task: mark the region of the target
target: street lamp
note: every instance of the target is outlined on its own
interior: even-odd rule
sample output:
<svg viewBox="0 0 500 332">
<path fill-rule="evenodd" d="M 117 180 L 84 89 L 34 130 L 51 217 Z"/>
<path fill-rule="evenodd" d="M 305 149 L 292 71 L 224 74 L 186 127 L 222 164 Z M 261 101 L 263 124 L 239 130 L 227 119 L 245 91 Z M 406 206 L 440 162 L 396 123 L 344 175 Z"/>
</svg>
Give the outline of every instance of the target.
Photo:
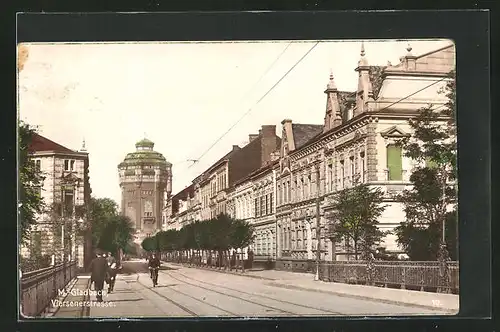
<svg viewBox="0 0 500 332">
<path fill-rule="evenodd" d="M 78 237 L 76 237 L 75 240 L 75 262 L 76 260 L 78 267 L 80 264 L 80 260 L 79 262 L 80 257 L 79 252 L 80 244 L 78 240 Z M 78 230 L 82 230 L 85 231 L 84 226 L 84 221 L 82 217 L 81 217 L 77 219 L 78 226 Z M 83 261 L 82 264 L 83 266 Z"/>
</svg>

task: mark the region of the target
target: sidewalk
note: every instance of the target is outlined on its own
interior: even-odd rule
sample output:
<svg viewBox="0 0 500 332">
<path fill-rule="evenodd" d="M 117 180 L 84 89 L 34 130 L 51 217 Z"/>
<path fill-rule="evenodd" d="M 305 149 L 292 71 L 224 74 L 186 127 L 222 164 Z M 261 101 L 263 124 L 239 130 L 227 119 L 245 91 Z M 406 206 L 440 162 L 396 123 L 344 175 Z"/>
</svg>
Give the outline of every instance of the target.
<svg viewBox="0 0 500 332">
<path fill-rule="evenodd" d="M 90 286 L 90 276 L 83 275 L 79 275 L 69 283 L 65 289 L 66 295 L 61 295 L 53 300 L 46 316 L 46 317 L 59 318 L 82 318 L 88 316 L 88 307 L 81 305 L 81 303 L 89 300 L 88 295 L 84 295 Z M 70 303 L 74 305 L 65 305 Z"/>
<path fill-rule="evenodd" d="M 314 274 L 272 270 L 245 270 L 244 274 L 243 272 L 228 271 L 206 268 L 190 267 L 203 270 L 236 275 L 240 276 L 265 280 L 265 284 L 275 287 L 301 290 L 312 292 L 317 292 L 341 296 L 375 301 L 406 306 L 419 307 L 423 308 L 443 311 L 449 314 L 454 314 L 458 313 L 459 307 L 459 295 L 445 294 L 378 287 L 373 286 L 355 285 L 340 283 L 317 281 L 314 280 Z M 188 266 L 179 264 L 163 262 L 166 264 L 188 268 Z"/>
</svg>

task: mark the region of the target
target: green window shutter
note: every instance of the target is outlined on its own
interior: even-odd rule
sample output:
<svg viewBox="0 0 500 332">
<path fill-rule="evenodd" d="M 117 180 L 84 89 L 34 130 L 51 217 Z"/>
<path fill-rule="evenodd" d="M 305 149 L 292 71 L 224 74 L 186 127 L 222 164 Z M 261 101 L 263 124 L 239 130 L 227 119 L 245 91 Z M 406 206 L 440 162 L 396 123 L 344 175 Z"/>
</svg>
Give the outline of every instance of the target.
<svg viewBox="0 0 500 332">
<path fill-rule="evenodd" d="M 393 145 L 389 145 L 387 148 L 387 165 L 389 172 L 389 180 L 393 180 L 402 181 L 402 154 L 401 147 Z"/>
<path fill-rule="evenodd" d="M 426 167 L 429 168 L 434 169 L 432 168 L 437 168 L 437 163 L 428 157 L 427 159 L 426 157 L 425 164 L 426 162 Z"/>
</svg>

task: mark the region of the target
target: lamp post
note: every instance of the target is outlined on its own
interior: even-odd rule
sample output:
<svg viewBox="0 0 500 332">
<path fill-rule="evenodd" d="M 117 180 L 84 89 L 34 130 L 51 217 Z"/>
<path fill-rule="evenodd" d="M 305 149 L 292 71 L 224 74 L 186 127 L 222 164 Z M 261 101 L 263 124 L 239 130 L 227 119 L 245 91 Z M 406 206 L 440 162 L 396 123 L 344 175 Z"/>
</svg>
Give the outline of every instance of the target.
<svg viewBox="0 0 500 332">
<path fill-rule="evenodd" d="M 440 272 L 441 286 L 438 290 L 438 292 L 447 292 L 448 276 L 448 267 L 447 262 L 449 259 L 449 253 L 447 249 L 446 242 L 445 232 L 446 222 L 446 213 L 447 209 L 446 202 L 446 170 L 444 166 L 441 169 L 442 186 L 441 199 L 442 203 L 441 210 L 442 215 L 441 236 L 440 243 L 438 251 L 438 259 L 440 267 Z"/>
<path fill-rule="evenodd" d="M 318 163 L 314 166 L 316 166 L 316 180 L 317 184 L 316 195 L 316 235 L 317 241 L 316 264 L 316 268 L 315 281 L 319 281 L 319 274 L 320 256 L 321 252 L 320 241 L 321 232 L 320 227 L 320 174 L 319 163 Z"/>
<path fill-rule="evenodd" d="M 83 259 L 81 263 L 80 262 L 80 253 L 79 255 L 80 248 L 80 244 L 78 238 L 81 238 L 81 236 L 77 236 L 79 237 L 76 237 L 76 243 L 75 248 L 76 246 L 75 254 L 75 258 L 78 267 L 84 267 L 84 264 Z M 82 217 L 81 217 L 77 219 L 78 226 L 78 230 L 81 230 L 85 232 L 84 223 L 84 221 Z M 84 244 L 82 243 L 81 245 L 83 246 Z"/>
</svg>

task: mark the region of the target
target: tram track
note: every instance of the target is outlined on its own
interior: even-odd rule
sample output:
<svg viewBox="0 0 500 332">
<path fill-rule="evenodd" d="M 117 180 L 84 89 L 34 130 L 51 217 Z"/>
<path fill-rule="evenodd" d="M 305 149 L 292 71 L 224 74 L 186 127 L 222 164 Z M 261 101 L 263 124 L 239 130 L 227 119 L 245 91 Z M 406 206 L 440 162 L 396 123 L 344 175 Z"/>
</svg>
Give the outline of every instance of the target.
<svg viewBox="0 0 500 332">
<path fill-rule="evenodd" d="M 342 315 L 342 313 L 326 309 L 309 306 L 296 303 L 284 300 L 277 299 L 266 295 L 251 293 L 228 287 L 217 284 L 211 283 L 187 276 L 179 272 L 175 272 L 187 279 L 188 279 L 207 285 L 229 290 L 235 292 L 255 297 L 259 297 L 274 301 L 280 303 L 299 307 L 312 310 L 325 312 L 325 314 L 329 314 Z M 277 307 L 264 304 L 247 299 L 234 295 L 226 293 L 210 288 L 198 285 L 178 278 L 174 276 L 168 272 L 160 271 L 167 275 L 171 278 L 180 282 L 209 291 L 250 303 L 263 307 L 274 310 L 283 312 L 283 313 L 295 316 L 311 316 L 294 312 Z"/>
<path fill-rule="evenodd" d="M 141 285 L 146 289 L 154 293 L 167 301 L 172 304 L 180 308 L 184 311 L 189 313 L 192 316 L 199 317 L 200 315 L 181 304 L 169 298 L 153 288 L 139 281 L 139 274 L 136 282 Z M 232 316 L 238 317 L 239 315 L 237 314 L 222 308 L 213 304 L 208 303 L 183 292 L 172 288 L 168 289 L 172 291 L 194 300 L 203 304 L 219 310 L 228 314 Z"/>
</svg>

